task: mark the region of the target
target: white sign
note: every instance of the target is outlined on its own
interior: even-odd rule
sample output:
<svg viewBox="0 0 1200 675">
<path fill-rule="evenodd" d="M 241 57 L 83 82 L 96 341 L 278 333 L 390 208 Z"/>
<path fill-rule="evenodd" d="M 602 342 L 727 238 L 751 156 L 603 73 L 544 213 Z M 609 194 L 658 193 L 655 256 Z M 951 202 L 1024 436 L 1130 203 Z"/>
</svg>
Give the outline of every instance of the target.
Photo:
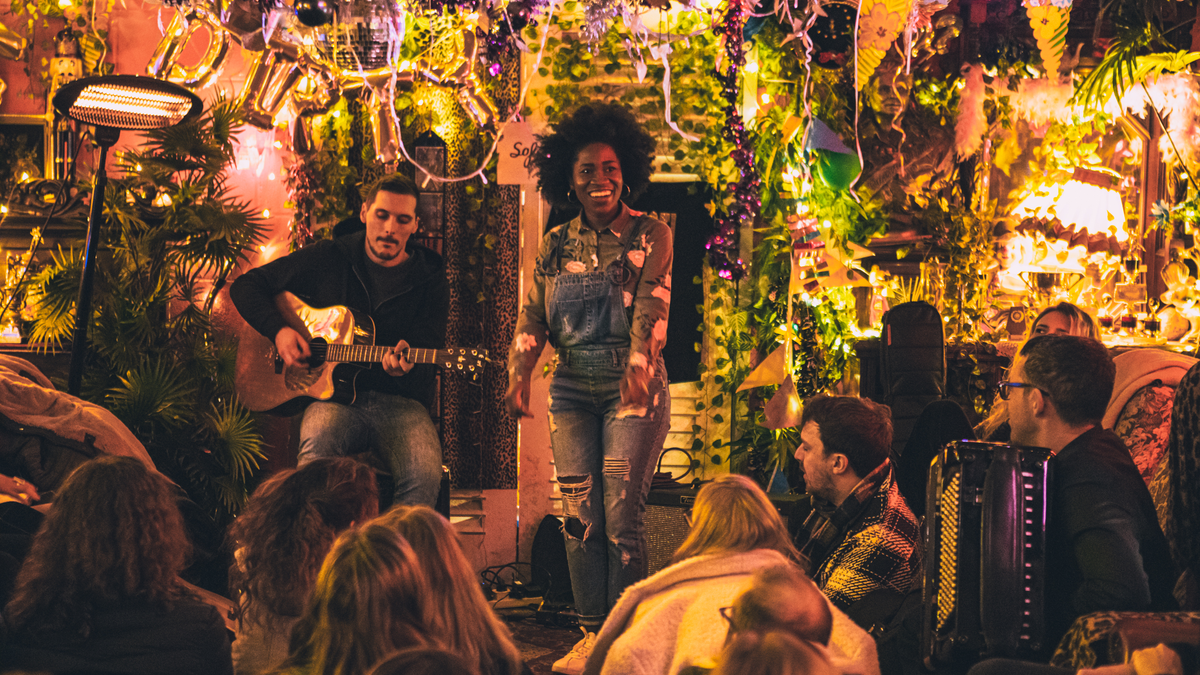
<svg viewBox="0 0 1200 675">
<path fill-rule="evenodd" d="M 538 146 L 532 128 L 528 122 L 512 122 L 505 127 L 497 150 L 498 154 L 497 180 L 499 184 L 514 185 L 537 184 L 537 175 L 533 162 L 533 158 Z"/>
</svg>

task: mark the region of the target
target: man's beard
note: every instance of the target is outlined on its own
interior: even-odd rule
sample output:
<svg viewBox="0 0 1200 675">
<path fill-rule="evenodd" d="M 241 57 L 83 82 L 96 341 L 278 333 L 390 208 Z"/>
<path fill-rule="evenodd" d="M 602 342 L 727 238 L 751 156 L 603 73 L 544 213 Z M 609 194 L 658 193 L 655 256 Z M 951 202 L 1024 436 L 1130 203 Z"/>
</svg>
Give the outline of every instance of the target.
<svg viewBox="0 0 1200 675">
<path fill-rule="evenodd" d="M 400 248 L 398 240 L 388 239 L 388 241 L 395 245 L 394 251 L 382 251 L 375 247 L 374 241 L 368 240 L 368 244 L 374 256 L 380 260 L 390 261 L 398 257 L 404 250 Z"/>
</svg>

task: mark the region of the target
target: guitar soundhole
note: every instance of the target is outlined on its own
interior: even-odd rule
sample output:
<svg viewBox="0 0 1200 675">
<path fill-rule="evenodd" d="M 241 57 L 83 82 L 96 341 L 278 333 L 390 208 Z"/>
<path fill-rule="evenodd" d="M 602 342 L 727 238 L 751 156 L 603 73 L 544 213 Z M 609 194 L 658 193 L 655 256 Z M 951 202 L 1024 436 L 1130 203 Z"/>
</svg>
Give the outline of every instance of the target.
<svg viewBox="0 0 1200 675">
<path fill-rule="evenodd" d="M 289 390 L 296 391 L 305 391 L 318 381 L 326 364 L 321 364 L 313 368 L 303 367 L 285 367 L 284 378 L 285 385 Z"/>
</svg>

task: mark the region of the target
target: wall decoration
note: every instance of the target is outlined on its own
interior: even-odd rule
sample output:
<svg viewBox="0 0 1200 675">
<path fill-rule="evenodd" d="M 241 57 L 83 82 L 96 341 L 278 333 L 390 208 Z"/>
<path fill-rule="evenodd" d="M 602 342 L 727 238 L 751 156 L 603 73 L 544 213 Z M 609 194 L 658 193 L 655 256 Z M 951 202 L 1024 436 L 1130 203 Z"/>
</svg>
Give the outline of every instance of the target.
<svg viewBox="0 0 1200 675">
<path fill-rule="evenodd" d="M 1066 45 L 1066 35 L 1073 0 L 1024 0 L 1027 14 L 1036 39 L 1046 77 L 1053 81 L 1058 79 L 1060 66 Z"/>
</svg>

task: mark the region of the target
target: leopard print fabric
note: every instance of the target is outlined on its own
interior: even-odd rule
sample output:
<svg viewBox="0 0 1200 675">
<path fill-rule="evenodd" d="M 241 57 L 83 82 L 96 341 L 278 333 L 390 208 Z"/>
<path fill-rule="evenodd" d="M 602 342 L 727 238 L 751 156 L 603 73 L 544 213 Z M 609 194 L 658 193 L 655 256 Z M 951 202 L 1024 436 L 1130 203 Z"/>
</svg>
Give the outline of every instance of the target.
<svg viewBox="0 0 1200 675">
<path fill-rule="evenodd" d="M 503 395 L 508 383 L 504 360 L 515 329 L 519 307 L 520 241 L 519 187 L 489 185 L 483 189 L 498 191 L 499 210 L 495 212 L 468 214 L 465 183 L 453 183 L 446 190 L 444 251 L 451 289 L 447 344 L 458 347 L 483 347 L 491 356 L 493 363 L 485 369 L 478 387 L 463 377 L 448 375 L 441 378 L 440 413 L 444 463 L 449 467 L 453 488 L 486 489 L 515 489 L 517 485 L 517 422 L 504 410 Z M 487 301 L 478 302 L 476 287 L 467 279 L 468 270 L 478 270 L 478 262 L 472 262 L 477 238 L 489 234 L 495 236 L 495 262 L 490 272 L 495 281 L 486 286 Z M 499 86 L 489 91 L 502 115 L 513 106 L 519 92 L 519 58 L 507 58 Z M 446 161 L 449 174 L 458 176 L 475 170 L 478 159 L 464 155 L 461 143 L 448 143 Z M 475 228 L 468 226 L 468 218 L 475 220 Z M 463 133 L 478 133 L 471 128 Z M 471 124 L 461 118 L 458 123 Z"/>
<path fill-rule="evenodd" d="M 1170 507 L 1167 511 L 1168 517 L 1161 522 L 1177 565 L 1181 572 L 1189 572 L 1192 579 L 1196 579 L 1200 570 L 1200 363 L 1188 371 L 1177 387 L 1174 400 L 1167 454 L 1167 486 Z"/>
</svg>

